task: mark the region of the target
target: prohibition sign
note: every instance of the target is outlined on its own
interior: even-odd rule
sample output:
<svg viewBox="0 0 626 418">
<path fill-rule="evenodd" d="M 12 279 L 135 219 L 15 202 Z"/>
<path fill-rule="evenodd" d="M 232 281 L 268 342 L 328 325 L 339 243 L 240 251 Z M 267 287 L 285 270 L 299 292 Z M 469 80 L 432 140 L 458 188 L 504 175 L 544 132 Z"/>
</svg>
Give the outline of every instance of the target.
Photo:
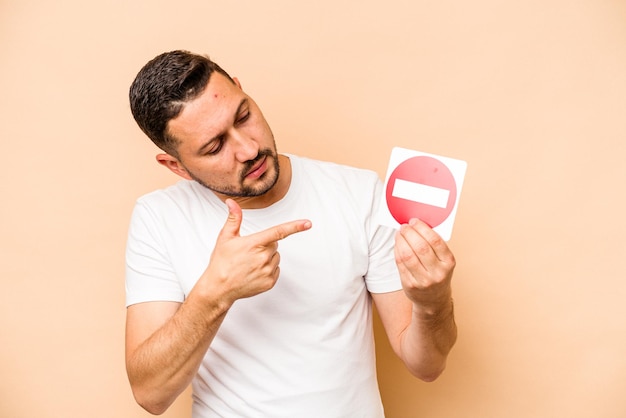
<svg viewBox="0 0 626 418">
<path fill-rule="evenodd" d="M 395 220 L 400 224 L 408 223 L 411 218 L 418 218 L 434 229 L 449 217 L 455 206 L 457 195 L 457 187 L 454 176 L 450 170 L 444 163 L 433 157 L 421 155 L 407 159 L 396 167 L 390 175 L 387 183 L 386 194 L 387 207 Z"/>
</svg>

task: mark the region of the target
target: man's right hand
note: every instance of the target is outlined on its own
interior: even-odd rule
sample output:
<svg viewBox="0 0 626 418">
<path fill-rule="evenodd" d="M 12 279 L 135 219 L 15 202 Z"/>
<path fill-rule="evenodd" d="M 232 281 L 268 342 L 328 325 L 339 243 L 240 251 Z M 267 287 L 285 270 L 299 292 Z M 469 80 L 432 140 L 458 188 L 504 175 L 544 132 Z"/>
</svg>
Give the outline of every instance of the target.
<svg viewBox="0 0 626 418">
<path fill-rule="evenodd" d="M 247 236 L 240 236 L 240 230 L 242 219 L 242 209 L 232 198 L 225 201 L 229 211 L 229 215 L 219 235 L 208 266 L 198 283 L 208 291 L 216 291 L 224 297 L 226 303 L 231 304 L 238 299 L 250 297 L 269 290 L 274 286 L 279 276 L 279 269 L 280 256 L 278 252 L 278 241 L 291 235 L 311 228 L 311 222 L 307 220 L 300 220 L 284 223 Z"/>
</svg>

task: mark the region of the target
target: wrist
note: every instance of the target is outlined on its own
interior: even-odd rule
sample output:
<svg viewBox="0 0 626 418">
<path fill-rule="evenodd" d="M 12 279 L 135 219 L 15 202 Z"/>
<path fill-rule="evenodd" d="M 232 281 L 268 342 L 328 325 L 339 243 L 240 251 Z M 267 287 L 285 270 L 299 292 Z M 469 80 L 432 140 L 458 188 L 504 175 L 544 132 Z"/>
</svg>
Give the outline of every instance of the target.
<svg viewBox="0 0 626 418">
<path fill-rule="evenodd" d="M 449 296 L 435 303 L 430 303 L 426 304 L 420 303 L 413 303 L 413 316 L 420 320 L 425 321 L 442 320 L 446 318 L 454 316 L 454 302 L 453 297 Z"/>
<path fill-rule="evenodd" d="M 235 300 L 232 300 L 224 289 L 214 285 L 208 285 L 201 280 L 194 287 L 185 301 L 195 306 L 205 314 L 206 318 L 209 322 L 213 321 L 215 318 L 226 314 L 233 304 Z"/>
</svg>

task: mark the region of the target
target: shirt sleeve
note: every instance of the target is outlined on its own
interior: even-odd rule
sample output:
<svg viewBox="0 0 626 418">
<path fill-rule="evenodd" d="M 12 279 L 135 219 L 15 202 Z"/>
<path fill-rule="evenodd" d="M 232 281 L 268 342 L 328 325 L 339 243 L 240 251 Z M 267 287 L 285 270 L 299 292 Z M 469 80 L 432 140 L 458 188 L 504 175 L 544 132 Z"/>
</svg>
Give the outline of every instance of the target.
<svg viewBox="0 0 626 418">
<path fill-rule="evenodd" d="M 139 200 L 133 211 L 129 228 L 126 251 L 126 306 L 149 301 L 167 301 L 184 302 L 184 293 L 173 269 L 164 241 L 160 232 L 158 216 Z"/>
<path fill-rule="evenodd" d="M 366 286 L 371 293 L 385 293 L 395 291 L 402 289 L 401 282 L 395 261 L 394 250 L 395 238 L 395 229 L 378 224 L 378 214 L 383 186 L 381 181 L 376 177 L 371 200 L 371 205 L 367 222 L 368 227 L 369 247 L 369 265 L 367 275 L 365 276 Z"/>
</svg>

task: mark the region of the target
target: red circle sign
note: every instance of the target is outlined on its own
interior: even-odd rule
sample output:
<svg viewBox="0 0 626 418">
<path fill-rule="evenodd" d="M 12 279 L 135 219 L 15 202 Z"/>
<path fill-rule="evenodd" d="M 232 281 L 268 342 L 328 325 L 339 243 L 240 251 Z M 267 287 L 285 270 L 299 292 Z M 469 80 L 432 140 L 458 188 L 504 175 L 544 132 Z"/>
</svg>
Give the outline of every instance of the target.
<svg viewBox="0 0 626 418">
<path fill-rule="evenodd" d="M 456 183 L 454 177 L 448 167 L 437 159 L 427 156 L 417 156 L 408 159 L 399 164 L 390 175 L 387 185 L 386 194 L 387 205 L 391 214 L 396 221 L 401 224 L 407 223 L 411 218 L 418 218 L 433 228 L 439 225 L 447 219 L 454 207 L 457 195 Z"/>
</svg>

